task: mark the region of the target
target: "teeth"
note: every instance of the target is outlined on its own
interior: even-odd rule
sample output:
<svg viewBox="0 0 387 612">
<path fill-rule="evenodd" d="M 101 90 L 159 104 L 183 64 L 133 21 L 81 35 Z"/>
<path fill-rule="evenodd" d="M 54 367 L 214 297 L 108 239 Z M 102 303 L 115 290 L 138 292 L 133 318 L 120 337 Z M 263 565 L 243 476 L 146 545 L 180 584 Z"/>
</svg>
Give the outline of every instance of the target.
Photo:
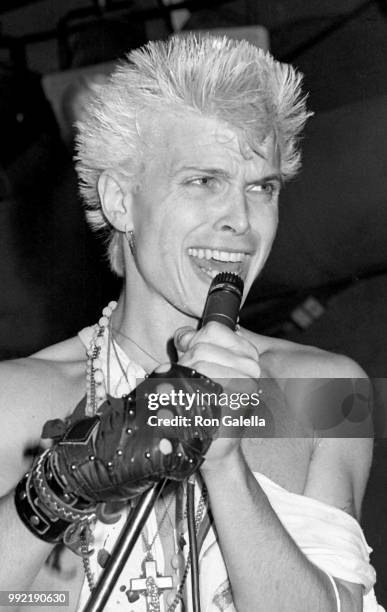
<svg viewBox="0 0 387 612">
<path fill-rule="evenodd" d="M 204 259 L 209 260 L 211 259 L 224 262 L 241 262 L 245 257 L 245 253 L 241 252 L 236 252 L 222 251 L 209 249 L 205 249 L 189 248 L 187 253 L 191 256 L 196 257 L 200 259 Z"/>
</svg>

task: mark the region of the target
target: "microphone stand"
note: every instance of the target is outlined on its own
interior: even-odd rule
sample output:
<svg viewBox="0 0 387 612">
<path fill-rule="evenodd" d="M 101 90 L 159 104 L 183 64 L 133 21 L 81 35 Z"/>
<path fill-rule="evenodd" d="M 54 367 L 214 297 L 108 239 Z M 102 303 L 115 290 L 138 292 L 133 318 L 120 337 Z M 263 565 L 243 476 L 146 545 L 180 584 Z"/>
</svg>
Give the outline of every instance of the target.
<svg viewBox="0 0 387 612">
<path fill-rule="evenodd" d="M 108 561 L 101 576 L 91 594 L 83 612 L 102 612 L 107 602 L 112 590 L 122 571 L 129 557 L 157 499 L 166 482 L 165 478 L 152 486 L 149 490 L 142 494 L 139 501 L 128 517 L 118 539 L 115 544 Z"/>
</svg>

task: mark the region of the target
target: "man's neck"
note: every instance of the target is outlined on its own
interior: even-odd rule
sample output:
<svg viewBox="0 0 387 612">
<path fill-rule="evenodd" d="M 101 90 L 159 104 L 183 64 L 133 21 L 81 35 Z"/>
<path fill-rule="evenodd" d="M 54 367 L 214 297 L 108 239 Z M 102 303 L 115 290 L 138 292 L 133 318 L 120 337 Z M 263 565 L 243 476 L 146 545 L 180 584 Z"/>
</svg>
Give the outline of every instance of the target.
<svg viewBox="0 0 387 612">
<path fill-rule="evenodd" d="M 174 351 L 173 337 L 177 329 L 184 326 L 197 327 L 198 323 L 197 319 L 187 316 L 165 301 L 154 296 L 151 300 L 142 298 L 134 293 L 125 283 L 117 307 L 112 319 L 113 334 L 115 339 L 129 356 L 141 365 L 148 371 L 152 371 L 159 364 L 168 362 L 176 358 Z"/>
</svg>

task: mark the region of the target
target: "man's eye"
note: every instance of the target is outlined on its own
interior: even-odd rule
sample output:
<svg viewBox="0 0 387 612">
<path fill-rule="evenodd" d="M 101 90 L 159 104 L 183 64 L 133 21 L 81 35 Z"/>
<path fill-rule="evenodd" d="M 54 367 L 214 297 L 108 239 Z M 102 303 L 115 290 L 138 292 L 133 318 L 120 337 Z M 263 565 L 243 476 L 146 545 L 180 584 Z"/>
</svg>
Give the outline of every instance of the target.
<svg viewBox="0 0 387 612">
<path fill-rule="evenodd" d="M 189 180 L 189 184 L 194 185 L 196 185 L 206 187 L 214 186 L 216 182 L 216 178 L 209 176 L 202 176 L 200 177 L 196 177 L 192 179 Z"/>
<path fill-rule="evenodd" d="M 279 187 L 276 184 L 268 182 L 269 183 L 263 183 L 252 185 L 250 186 L 248 190 L 251 191 L 258 193 L 263 193 L 267 195 L 271 196 L 278 192 Z"/>
</svg>

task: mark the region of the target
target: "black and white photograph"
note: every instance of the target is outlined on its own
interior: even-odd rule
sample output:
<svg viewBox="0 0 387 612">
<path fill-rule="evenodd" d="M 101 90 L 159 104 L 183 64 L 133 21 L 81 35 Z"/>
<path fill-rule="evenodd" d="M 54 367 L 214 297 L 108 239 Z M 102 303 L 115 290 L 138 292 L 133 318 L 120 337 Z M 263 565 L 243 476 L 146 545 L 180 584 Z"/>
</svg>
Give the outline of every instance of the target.
<svg viewBox="0 0 387 612">
<path fill-rule="evenodd" d="M 0 0 L 0 462 L 0 610 L 12 612 L 385 612 L 387 601 L 387 1 L 378 0 Z"/>
</svg>

